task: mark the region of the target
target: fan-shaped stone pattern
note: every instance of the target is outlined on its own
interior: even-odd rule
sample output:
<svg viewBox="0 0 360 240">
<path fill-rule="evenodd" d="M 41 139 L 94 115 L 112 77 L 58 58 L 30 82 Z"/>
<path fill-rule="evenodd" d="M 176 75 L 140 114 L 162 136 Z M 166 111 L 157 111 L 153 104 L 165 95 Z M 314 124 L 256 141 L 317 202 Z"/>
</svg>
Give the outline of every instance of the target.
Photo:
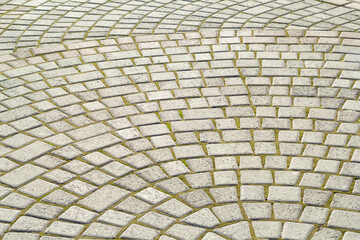
<svg viewBox="0 0 360 240">
<path fill-rule="evenodd" d="M 12 0 L 3 2 L 0 11 L 0 18 L 2 22 L 0 30 L 1 43 L 0 47 L 1 53 L 10 53 L 15 49 L 23 49 L 44 44 L 74 42 L 112 38 L 122 36 L 152 34 L 158 34 L 197 31 L 207 29 L 286 29 L 303 29 L 349 31 L 355 32 L 359 31 L 358 23 L 359 19 L 359 3 L 347 1 L 330 1 L 324 2 L 315 0 L 304 2 L 299 0 L 283 1 L 222 1 L 218 0 L 208 1 L 183 1 L 179 0 L 167 1 L 148 1 L 144 0 L 128 1 L 64 1 L 42 0 L 21 1 Z"/>
<path fill-rule="evenodd" d="M 2 56 L 0 130 L 1 136 L 0 217 L 2 233 L 7 238 L 39 239 L 39 235 L 64 237 L 119 238 L 231 239 L 246 238 L 333 238 L 355 239 L 359 233 L 359 176 L 360 170 L 358 124 L 359 115 L 357 74 L 360 66 L 358 47 L 352 44 L 358 35 L 347 32 L 331 32 L 292 30 L 284 31 L 244 30 L 240 31 L 208 31 L 193 33 L 130 37 L 43 47 Z"/>
</svg>

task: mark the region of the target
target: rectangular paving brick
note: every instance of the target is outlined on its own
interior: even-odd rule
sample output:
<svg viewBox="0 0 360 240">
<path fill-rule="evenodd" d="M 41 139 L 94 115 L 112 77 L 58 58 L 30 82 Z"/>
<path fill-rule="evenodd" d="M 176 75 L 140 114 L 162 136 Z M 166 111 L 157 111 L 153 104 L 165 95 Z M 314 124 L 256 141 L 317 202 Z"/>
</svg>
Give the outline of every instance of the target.
<svg viewBox="0 0 360 240">
<path fill-rule="evenodd" d="M 23 106 L 25 107 L 20 107 L 15 109 L 0 113 L 0 122 L 5 123 L 13 121 L 27 117 L 35 114 L 39 112 L 29 106 Z"/>
<path fill-rule="evenodd" d="M 107 88 L 98 90 L 99 95 L 103 98 L 110 97 L 126 95 L 127 94 L 138 93 L 138 91 L 135 86 L 131 85 L 123 85 L 125 86 L 120 86 Z"/>
<path fill-rule="evenodd" d="M 179 146 L 173 147 L 173 148 L 175 155 L 176 158 L 181 159 L 187 158 L 204 157 L 205 155 L 205 154 L 201 146 L 199 145 L 189 145 L 187 146 Z"/>
<path fill-rule="evenodd" d="M 27 67 L 23 67 L 10 70 L 2 72 L 10 78 L 14 78 L 17 77 L 34 73 L 41 71 L 42 70 L 34 66 L 25 66 Z"/>
<path fill-rule="evenodd" d="M 66 78 L 69 82 L 70 83 L 76 83 L 83 82 L 87 81 L 101 79 L 105 77 L 98 71 L 90 71 L 92 72 L 88 72 L 74 75 L 66 76 Z"/>
<path fill-rule="evenodd" d="M 121 140 L 113 135 L 109 133 L 107 134 L 105 134 L 83 140 L 74 144 L 77 147 L 81 150 L 85 152 L 92 151 L 121 142 Z"/>
<path fill-rule="evenodd" d="M 117 202 L 125 197 L 130 194 L 130 191 L 125 190 L 111 185 L 107 185 L 99 189 L 85 198 L 78 202 L 79 204 L 98 212 L 101 212 L 105 210 Z"/>
<path fill-rule="evenodd" d="M 238 70 L 234 68 L 227 68 L 229 69 L 223 68 L 225 69 L 219 69 L 203 70 L 203 73 L 204 77 L 208 78 L 219 77 L 235 77 L 240 76 L 240 74 Z"/>
<path fill-rule="evenodd" d="M 15 188 L 20 186 L 39 176 L 47 171 L 47 169 L 36 166 L 32 164 L 26 164 L 22 166 L 0 177 L 0 182 L 1 182 Z"/>
<path fill-rule="evenodd" d="M 328 224 L 329 227 L 342 228 L 350 229 L 359 231 L 360 229 L 360 213 L 358 212 L 354 212 L 339 210 L 333 210 L 331 214 L 329 219 Z"/>
<path fill-rule="evenodd" d="M 240 155 L 253 154 L 252 148 L 251 147 L 249 143 L 223 143 L 219 144 L 209 144 L 206 146 L 208 151 L 208 155 L 216 156 L 229 155 Z"/>
<path fill-rule="evenodd" d="M 93 137 L 97 135 L 103 134 L 112 130 L 111 128 L 101 123 L 97 123 L 92 125 L 76 129 L 77 130 L 73 130 L 66 133 L 68 135 L 72 138 L 76 140 L 82 140 L 88 138 Z"/>
<path fill-rule="evenodd" d="M 6 156 L 8 157 L 15 160 L 19 162 L 27 162 L 37 157 L 39 157 L 51 150 L 55 148 L 55 147 L 49 144 L 39 141 L 35 141 L 37 142 L 32 143 L 9 154 Z"/>
<path fill-rule="evenodd" d="M 183 121 L 171 122 L 171 128 L 173 132 L 184 132 L 212 130 L 216 129 L 215 128 L 213 122 L 210 120 L 189 120 L 187 121 Z"/>
<path fill-rule="evenodd" d="M 74 74 L 80 73 L 73 67 L 67 67 L 69 68 L 65 68 L 57 69 L 53 70 L 45 71 L 42 73 L 46 79 L 58 77 Z"/>
<path fill-rule="evenodd" d="M 224 114 L 222 110 L 223 109 L 215 108 L 213 109 L 198 109 L 184 110 L 182 111 L 184 119 L 194 120 L 195 119 L 200 119 L 219 118 L 224 118 Z"/>
</svg>

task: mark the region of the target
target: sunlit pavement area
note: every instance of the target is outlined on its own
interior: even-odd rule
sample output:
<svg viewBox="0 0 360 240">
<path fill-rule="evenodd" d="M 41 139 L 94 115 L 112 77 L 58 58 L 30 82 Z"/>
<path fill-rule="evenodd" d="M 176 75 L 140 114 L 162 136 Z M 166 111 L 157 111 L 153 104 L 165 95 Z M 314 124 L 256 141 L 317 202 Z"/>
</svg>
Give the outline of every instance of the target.
<svg viewBox="0 0 360 240">
<path fill-rule="evenodd" d="M 360 106 L 360 0 L 223 0 L 157 0 L 92 0 L 0 0 L 0 239 L 7 240 L 133 239 L 189 240 L 252 239 L 331 239 L 360 240 L 360 140 L 359 128 Z"/>
</svg>

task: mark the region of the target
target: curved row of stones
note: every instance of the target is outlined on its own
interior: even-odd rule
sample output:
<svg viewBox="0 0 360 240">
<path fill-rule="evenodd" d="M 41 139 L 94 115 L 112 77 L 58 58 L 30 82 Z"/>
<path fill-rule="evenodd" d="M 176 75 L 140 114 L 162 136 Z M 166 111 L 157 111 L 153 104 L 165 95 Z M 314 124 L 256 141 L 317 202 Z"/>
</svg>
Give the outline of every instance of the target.
<svg viewBox="0 0 360 240">
<path fill-rule="evenodd" d="M 2 56 L 0 60 L 1 112 L 0 175 L 0 229 L 5 239 L 34 239 L 49 240 L 74 238 L 185 239 L 249 239 L 253 238 L 288 239 L 356 239 L 360 237 L 360 179 L 360 142 L 358 121 L 360 116 L 359 89 L 360 47 L 354 46 L 359 40 L 354 33 L 291 30 L 263 31 L 244 30 L 240 31 L 210 31 L 176 34 L 130 37 L 42 47 Z"/>
<path fill-rule="evenodd" d="M 50 43 L 62 43 L 85 40 L 96 40 L 138 34 L 158 34 L 197 31 L 203 29 L 240 29 L 245 28 L 276 29 L 303 29 L 349 31 L 359 32 L 360 15 L 358 11 L 360 7 L 360 2 L 344 0 L 328 0 L 324 2 L 313 0 L 302 1 L 298 0 L 228 0 L 224 1 L 216 0 L 186 1 L 182 0 L 166 1 L 133 0 L 95 1 L 22 0 L 3 0 L 0 9 L 0 53 L 10 53 L 15 49 L 32 47 Z"/>
</svg>

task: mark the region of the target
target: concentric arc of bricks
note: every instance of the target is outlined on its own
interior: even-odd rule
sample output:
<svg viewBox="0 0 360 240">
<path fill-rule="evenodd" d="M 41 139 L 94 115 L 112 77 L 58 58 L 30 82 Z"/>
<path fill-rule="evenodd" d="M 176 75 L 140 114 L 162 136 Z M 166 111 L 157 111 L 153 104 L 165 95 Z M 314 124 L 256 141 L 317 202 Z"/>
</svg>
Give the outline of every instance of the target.
<svg viewBox="0 0 360 240">
<path fill-rule="evenodd" d="M 165 34 L 184 32 L 192 32 L 201 30 L 258 29 L 282 29 L 329 30 L 359 32 L 360 17 L 358 13 L 360 3 L 356 0 L 328 0 L 324 1 L 310 0 L 305 1 L 297 0 L 279 0 L 275 1 L 267 0 L 230 0 L 226 1 L 214 0 L 187 1 L 179 0 L 160 1 L 138 0 L 134 1 L 114 0 L 110 2 L 105 0 L 93 1 L 21 0 L 3 0 L 0 9 L 0 17 L 2 21 L 0 27 L 0 54 L 10 53 L 15 49 L 26 49 L 44 44 L 78 42 L 85 40 L 97 40 L 132 35 Z"/>
<path fill-rule="evenodd" d="M 344 27 L 345 31 L 322 31 L 294 29 L 282 30 L 208 30 L 204 28 L 182 28 L 181 24 L 171 33 L 157 34 L 153 27 L 142 27 L 135 20 L 128 37 L 112 38 L 105 30 L 91 36 L 99 40 L 46 45 L 2 55 L 0 59 L 0 218 L 0 234 L 5 239 L 187 239 L 355 239 L 360 237 L 360 169 L 359 104 L 360 36 L 355 28 Z M 109 11 L 119 8 L 118 2 L 107 7 L 105 3 L 53 2 L 34 0 L 26 2 L 16 1 L 3 6 L 7 14 L 14 15 L 14 11 L 27 12 L 15 19 L 36 19 L 30 11 L 48 11 L 57 4 L 67 9 L 69 15 L 83 11 L 83 18 L 92 6 L 105 20 Z M 337 6 L 330 0 L 323 3 L 316 1 L 299 2 L 283 1 L 287 8 L 303 16 L 305 7 L 317 6 L 330 12 L 344 10 L 340 15 L 355 20 L 357 1 L 339 1 Z M 130 13 L 123 13 L 131 19 L 142 19 L 146 9 L 178 9 L 173 15 L 194 9 L 194 17 L 204 2 L 186 1 L 169 3 L 164 6 L 149 1 L 147 6 L 123 4 Z M 225 9 L 223 13 L 218 10 L 211 14 L 231 15 L 231 11 L 242 11 L 250 15 L 269 14 L 271 2 L 247 2 L 249 8 L 241 9 L 241 4 L 210 2 L 210 9 Z M 9 26 L 3 33 L 11 43 L 25 30 L 10 30 L 14 23 L 9 21 Z M 62 29 L 53 42 L 64 42 Z M 53 10 L 60 20 L 66 15 Z M 88 31 L 81 40 L 90 38 Z M 233 10 L 222 5 L 239 7 Z M 178 33 L 184 30 L 197 32 Z M 17 49 L 11 45 L 7 50 Z"/>
</svg>

